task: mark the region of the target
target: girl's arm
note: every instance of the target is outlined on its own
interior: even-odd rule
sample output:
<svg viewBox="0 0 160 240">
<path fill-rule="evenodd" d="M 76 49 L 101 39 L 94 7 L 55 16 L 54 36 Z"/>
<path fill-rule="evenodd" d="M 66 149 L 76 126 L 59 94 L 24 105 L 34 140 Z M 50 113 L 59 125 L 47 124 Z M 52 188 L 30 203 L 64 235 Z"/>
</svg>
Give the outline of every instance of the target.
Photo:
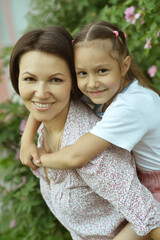
<svg viewBox="0 0 160 240">
<path fill-rule="evenodd" d="M 86 134 L 80 137 L 77 141 L 77 142 L 64 148 L 59 151 L 53 153 L 45 154 L 40 157 L 41 164 L 38 163 L 40 163 L 37 159 L 36 164 L 38 166 L 43 166 L 48 168 L 59 169 L 68 169 L 80 167 L 87 163 L 88 162 L 92 159 L 98 154 L 105 150 L 105 149 L 111 145 L 112 144 L 90 133 L 86 133 Z"/>
<path fill-rule="evenodd" d="M 112 239 L 115 240 L 152 240 L 152 239 L 149 235 L 149 234 L 145 236 L 138 236 L 135 231 L 131 228 L 131 224 L 129 223 L 116 235 L 117 236 Z"/>
<path fill-rule="evenodd" d="M 160 238 L 160 226 L 159 228 L 153 229 L 149 234 L 150 237 L 154 240 L 159 240 Z"/>
<path fill-rule="evenodd" d="M 39 157 L 36 145 L 34 143 L 34 139 L 38 129 L 40 125 L 40 122 L 39 122 L 33 118 L 32 114 L 30 114 L 28 118 L 26 126 L 21 139 L 20 155 L 20 159 L 22 163 L 23 164 L 28 166 L 34 170 L 38 169 L 37 168 L 33 163 L 32 161 L 33 157 L 35 159 L 39 159 Z"/>
</svg>

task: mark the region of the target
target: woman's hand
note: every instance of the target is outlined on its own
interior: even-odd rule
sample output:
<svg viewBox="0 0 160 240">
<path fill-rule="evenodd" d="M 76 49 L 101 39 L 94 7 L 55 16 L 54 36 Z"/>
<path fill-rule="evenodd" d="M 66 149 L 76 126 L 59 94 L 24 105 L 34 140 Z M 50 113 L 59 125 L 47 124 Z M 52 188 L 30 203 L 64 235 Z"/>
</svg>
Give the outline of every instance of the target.
<svg viewBox="0 0 160 240">
<path fill-rule="evenodd" d="M 25 165 L 29 167 L 34 170 L 35 170 L 39 167 L 37 166 L 33 163 L 33 159 L 35 160 L 39 160 L 39 155 L 38 150 L 35 144 L 31 143 L 23 144 L 21 141 L 20 154 L 20 159 L 23 165 Z"/>
</svg>

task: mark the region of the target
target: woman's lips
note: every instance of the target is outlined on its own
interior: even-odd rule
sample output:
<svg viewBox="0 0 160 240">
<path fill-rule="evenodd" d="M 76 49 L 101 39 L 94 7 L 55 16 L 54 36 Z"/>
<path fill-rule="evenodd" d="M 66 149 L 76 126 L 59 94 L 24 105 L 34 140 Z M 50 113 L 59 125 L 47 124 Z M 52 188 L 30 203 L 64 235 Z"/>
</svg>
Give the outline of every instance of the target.
<svg viewBox="0 0 160 240">
<path fill-rule="evenodd" d="M 49 110 L 54 103 L 55 102 L 51 103 L 44 103 L 34 102 L 35 101 L 32 102 L 35 108 L 40 111 L 44 111 Z"/>
</svg>

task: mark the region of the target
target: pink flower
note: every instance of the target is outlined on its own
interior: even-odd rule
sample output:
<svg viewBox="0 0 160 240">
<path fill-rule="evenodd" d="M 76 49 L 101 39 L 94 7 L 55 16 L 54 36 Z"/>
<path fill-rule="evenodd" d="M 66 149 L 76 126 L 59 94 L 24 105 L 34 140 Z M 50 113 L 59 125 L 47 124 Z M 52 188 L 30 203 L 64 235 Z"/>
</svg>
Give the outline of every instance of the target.
<svg viewBox="0 0 160 240">
<path fill-rule="evenodd" d="M 24 176 L 22 176 L 22 180 L 20 184 L 19 183 L 18 188 L 22 187 L 26 182 L 26 177 Z"/>
<path fill-rule="evenodd" d="M 151 78 L 154 77 L 157 71 L 157 67 L 154 65 L 153 65 L 147 70 L 149 71 L 147 71 Z"/>
<path fill-rule="evenodd" d="M 17 161 L 20 159 L 20 153 L 18 149 L 16 152 L 16 154 L 14 160 Z"/>
<path fill-rule="evenodd" d="M 19 127 L 22 132 L 24 131 L 26 124 L 27 121 L 26 120 L 22 120 L 20 124 L 20 127 Z"/>
<path fill-rule="evenodd" d="M 140 24 L 143 25 L 144 23 L 144 19 L 142 19 L 141 21 L 140 19 Z"/>
<path fill-rule="evenodd" d="M 146 45 L 145 43 L 144 49 L 148 48 L 151 49 L 152 47 L 150 43 L 151 42 L 151 38 L 147 38 L 146 41 Z"/>
<path fill-rule="evenodd" d="M 15 227 L 16 225 L 16 220 L 14 218 L 10 223 L 10 227 L 9 225 L 10 229 L 11 229 Z"/>
<path fill-rule="evenodd" d="M 139 13 L 135 14 L 134 11 L 135 10 L 134 6 L 130 6 L 132 7 L 127 8 L 124 13 L 125 14 L 125 18 L 127 22 L 130 22 L 131 20 L 131 24 L 135 24 L 136 20 L 140 17 L 140 14 Z"/>
<path fill-rule="evenodd" d="M 26 182 L 26 177 L 24 176 L 22 176 L 22 180 L 21 185 L 24 185 Z"/>
</svg>

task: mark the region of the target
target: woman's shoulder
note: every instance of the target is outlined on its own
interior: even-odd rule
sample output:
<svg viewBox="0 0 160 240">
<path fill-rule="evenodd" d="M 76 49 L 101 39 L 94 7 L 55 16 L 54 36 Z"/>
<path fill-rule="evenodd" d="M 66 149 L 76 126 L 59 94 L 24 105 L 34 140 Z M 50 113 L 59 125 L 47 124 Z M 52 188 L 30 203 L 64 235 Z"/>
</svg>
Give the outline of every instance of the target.
<svg viewBox="0 0 160 240">
<path fill-rule="evenodd" d="M 88 131 L 100 120 L 93 112 L 92 108 L 90 107 L 86 104 L 82 102 L 78 101 L 71 101 L 70 108 L 68 116 L 70 122 L 74 122 L 74 125 L 77 125 L 82 129 L 80 130 L 84 129 L 84 131 Z"/>
<path fill-rule="evenodd" d="M 71 101 L 70 107 L 70 111 L 71 109 L 73 113 L 73 110 L 75 114 L 83 116 L 87 116 L 89 118 L 94 118 L 96 122 L 97 121 L 100 119 L 94 114 L 92 107 L 89 105 L 83 102 L 79 101 Z"/>
</svg>

